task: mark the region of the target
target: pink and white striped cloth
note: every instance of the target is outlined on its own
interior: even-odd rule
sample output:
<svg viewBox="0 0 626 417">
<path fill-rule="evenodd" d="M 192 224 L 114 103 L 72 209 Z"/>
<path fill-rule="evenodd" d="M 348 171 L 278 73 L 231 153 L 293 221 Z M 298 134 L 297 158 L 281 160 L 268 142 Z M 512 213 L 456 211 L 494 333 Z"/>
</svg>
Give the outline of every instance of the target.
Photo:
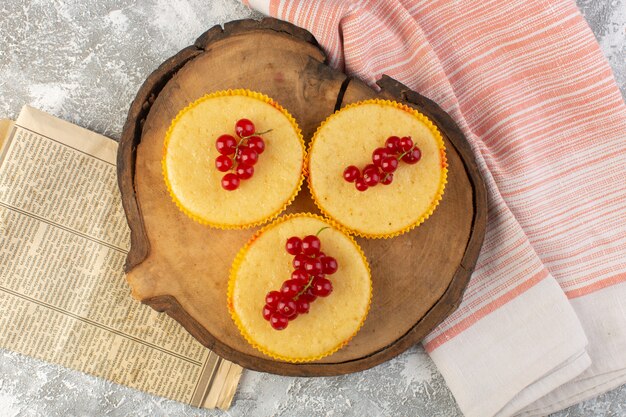
<svg viewBox="0 0 626 417">
<path fill-rule="evenodd" d="M 424 345 L 444 377 L 466 416 L 544 415 L 600 393 L 626 382 L 626 108 L 609 67 L 583 17 L 572 0 L 349 0 L 248 0 L 249 5 L 266 14 L 289 21 L 312 32 L 328 54 L 331 65 L 372 84 L 385 73 L 437 102 L 453 117 L 468 138 L 487 184 L 489 197 L 489 222 L 484 246 L 461 307 L 424 340 Z"/>
</svg>

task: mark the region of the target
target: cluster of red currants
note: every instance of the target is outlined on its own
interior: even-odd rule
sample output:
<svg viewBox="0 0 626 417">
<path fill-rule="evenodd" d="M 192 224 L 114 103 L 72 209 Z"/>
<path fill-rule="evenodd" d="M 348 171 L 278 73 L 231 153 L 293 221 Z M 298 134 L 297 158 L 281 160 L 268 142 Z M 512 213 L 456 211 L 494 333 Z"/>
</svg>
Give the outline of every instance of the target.
<svg viewBox="0 0 626 417">
<path fill-rule="evenodd" d="M 235 125 L 235 131 L 239 139 L 228 134 L 220 135 L 216 142 L 216 147 L 220 155 L 215 160 L 215 164 L 217 169 L 222 172 L 232 171 L 222 177 L 221 184 L 224 189 L 230 191 L 234 190 L 238 188 L 241 180 L 245 180 L 251 178 L 254 173 L 254 165 L 258 162 L 259 156 L 265 149 L 265 143 L 261 135 L 270 131 L 255 133 L 256 128 L 251 120 L 245 119 L 239 119 Z"/>
<path fill-rule="evenodd" d="M 284 281 L 280 291 L 269 291 L 264 299 L 266 303 L 262 312 L 263 316 L 275 330 L 282 330 L 286 328 L 290 320 L 294 320 L 299 314 L 305 314 L 309 312 L 310 304 L 318 297 L 325 297 L 331 294 L 333 287 L 331 281 L 324 276 L 334 274 L 338 268 L 336 259 L 321 252 L 321 243 L 318 237 L 314 235 L 309 235 L 301 239 L 295 236 L 287 239 L 286 249 L 289 254 L 294 255 L 293 264 L 294 269 L 289 280 Z"/>
<path fill-rule="evenodd" d="M 355 186 L 358 191 L 365 191 L 370 187 L 380 184 L 387 185 L 392 183 L 394 174 L 398 167 L 400 160 L 409 164 L 416 164 L 421 158 L 421 151 L 413 142 L 412 137 L 406 137 L 390 136 L 386 141 L 384 147 L 377 148 L 373 151 L 372 158 L 372 164 L 369 164 L 364 167 L 362 174 L 358 167 L 351 165 L 346 168 L 343 173 L 344 179 L 348 182 L 354 182 Z"/>
</svg>

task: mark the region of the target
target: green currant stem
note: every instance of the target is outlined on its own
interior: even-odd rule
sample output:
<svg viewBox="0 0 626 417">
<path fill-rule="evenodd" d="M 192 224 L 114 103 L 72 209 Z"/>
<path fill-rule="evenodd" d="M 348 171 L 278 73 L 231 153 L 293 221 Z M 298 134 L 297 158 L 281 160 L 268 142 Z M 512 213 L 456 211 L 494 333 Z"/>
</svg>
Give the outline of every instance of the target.
<svg viewBox="0 0 626 417">
<path fill-rule="evenodd" d="M 242 145 L 244 141 L 254 136 L 261 135 L 262 135 L 270 132 L 274 130 L 272 129 L 265 130 L 267 131 L 252 134 L 252 135 L 242 137 L 237 144 L 235 148 L 235 152 L 233 158 L 235 162 L 230 170 L 234 173 L 238 164 L 236 161 L 237 156 L 241 145 Z"/>
<path fill-rule="evenodd" d="M 297 301 L 300 296 L 302 295 L 312 286 L 313 276 L 309 276 L 309 281 L 301 291 L 294 297 L 294 301 Z"/>
<path fill-rule="evenodd" d="M 325 226 L 327 227 L 323 227 L 319 230 L 318 231 L 315 236 L 319 236 L 319 235 L 323 230 L 331 228 L 327 226 Z"/>
<path fill-rule="evenodd" d="M 399 162 L 404 156 L 413 151 L 416 146 L 415 144 L 407 151 L 406 151 L 396 158 Z"/>
<path fill-rule="evenodd" d="M 401 154 L 397 157 L 397 161 L 399 162 L 403 157 L 414 150 L 417 145 L 415 144 L 414 144 L 409 151 L 406 151 Z M 383 180 L 386 180 L 390 174 L 391 173 L 385 173 Z"/>
<path fill-rule="evenodd" d="M 262 132 L 256 133 L 253 135 L 247 137 L 249 137 L 257 135 L 263 135 L 269 133 L 273 131 L 273 129 L 269 129 L 267 130 Z"/>
<path fill-rule="evenodd" d="M 240 145 L 243 140 L 243 138 L 242 138 L 235 148 L 235 152 L 233 156 L 233 166 L 231 167 L 231 171 L 234 172 L 235 172 L 238 165 L 237 158 L 239 150 Z"/>
</svg>

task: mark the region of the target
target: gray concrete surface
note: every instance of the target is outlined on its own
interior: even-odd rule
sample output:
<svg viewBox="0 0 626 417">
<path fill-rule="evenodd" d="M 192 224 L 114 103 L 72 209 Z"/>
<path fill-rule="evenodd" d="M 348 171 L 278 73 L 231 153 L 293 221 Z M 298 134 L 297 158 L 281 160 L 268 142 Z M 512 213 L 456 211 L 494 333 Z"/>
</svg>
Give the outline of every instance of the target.
<svg viewBox="0 0 626 417">
<path fill-rule="evenodd" d="M 60 117 L 116 139 L 120 134 L 128 106 L 145 77 L 162 61 L 193 41 L 197 35 L 213 25 L 234 19 L 259 16 L 232 0 L 0 0 L 0 117 L 16 117 L 22 105 L 27 103 Z M 233 408 L 227 412 L 201 410 L 149 395 L 96 378 L 9 352 L 0 350 L 0 416 L 255 416 L 278 415 L 301 416 L 461 416 L 460 412 L 442 378 L 423 350 L 417 346 L 394 360 L 367 371 L 347 376 L 309 379 L 280 377 L 248 371 L 244 375 Z M 613 68 L 622 93 L 626 98 L 626 0 L 578 0 L 578 4 L 588 20 Z M 561 417 L 603 416 L 624 416 L 626 400 L 626 385 L 594 399 L 575 406 L 554 415 Z"/>
</svg>

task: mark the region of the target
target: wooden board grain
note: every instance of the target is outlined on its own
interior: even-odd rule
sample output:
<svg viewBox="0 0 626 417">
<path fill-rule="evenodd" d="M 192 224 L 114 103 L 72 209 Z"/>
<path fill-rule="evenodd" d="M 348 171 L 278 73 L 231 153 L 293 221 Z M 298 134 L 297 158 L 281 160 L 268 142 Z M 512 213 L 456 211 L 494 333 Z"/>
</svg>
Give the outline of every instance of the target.
<svg viewBox="0 0 626 417">
<path fill-rule="evenodd" d="M 449 116 L 434 103 L 387 77 L 380 79 L 380 93 L 328 67 L 323 52 L 309 33 L 285 22 L 267 18 L 261 21 L 244 20 L 213 28 L 201 36 L 196 43 L 162 64 L 144 83 L 130 109 L 120 145 L 118 160 L 119 183 L 131 232 L 131 247 L 126 266 L 128 280 L 134 296 L 159 311 L 164 311 L 178 321 L 197 339 L 220 355 L 247 368 L 286 375 L 334 375 L 362 370 L 392 358 L 419 341 L 457 307 L 476 261 L 484 233 L 486 217 L 486 200 L 484 186 L 465 138 Z M 431 117 L 443 133 L 448 151 L 449 182 L 441 204 L 429 220 L 407 234 L 388 240 L 358 239 L 372 265 L 374 293 L 371 311 L 364 327 L 344 349 L 318 362 L 303 364 L 292 364 L 271 360 L 249 346 L 239 334 L 228 313 L 226 303 L 226 287 L 230 265 L 236 253 L 256 230 L 224 231 L 201 226 L 184 216 L 171 201 L 162 179 L 160 162 L 165 131 L 179 110 L 206 93 L 230 88 L 246 88 L 267 94 L 289 110 L 298 121 L 307 140 L 326 117 L 345 104 L 367 98 L 380 97 L 404 101 Z M 286 212 L 317 211 L 307 190 L 303 190 Z"/>
</svg>

